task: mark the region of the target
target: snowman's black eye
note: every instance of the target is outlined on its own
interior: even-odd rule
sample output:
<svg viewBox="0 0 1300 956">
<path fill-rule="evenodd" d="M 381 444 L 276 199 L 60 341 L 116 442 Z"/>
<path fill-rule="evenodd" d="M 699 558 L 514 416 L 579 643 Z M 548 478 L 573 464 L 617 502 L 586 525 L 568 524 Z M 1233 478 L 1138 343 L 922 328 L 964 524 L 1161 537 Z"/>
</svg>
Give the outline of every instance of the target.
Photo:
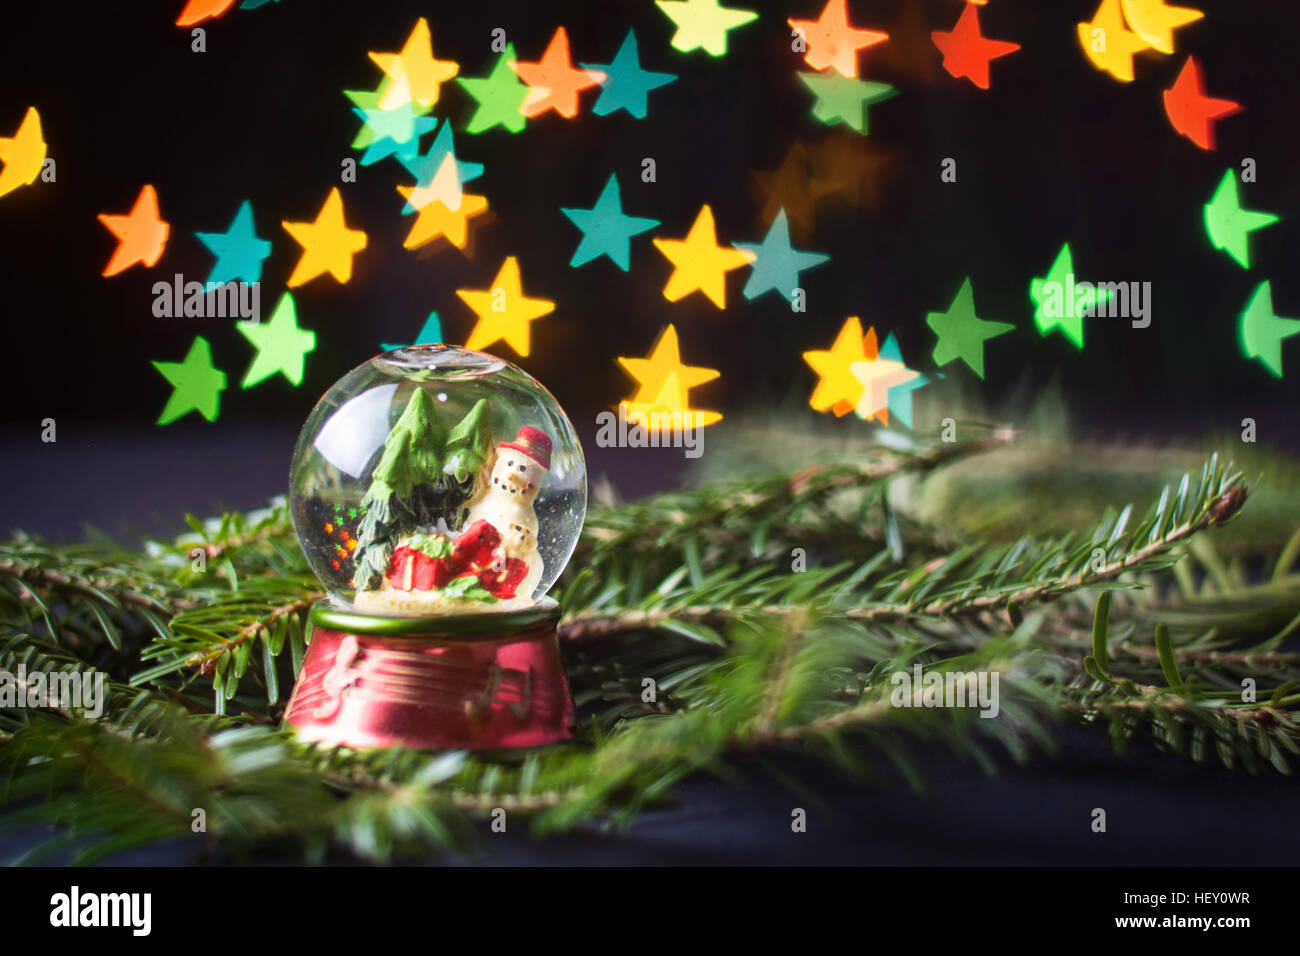
<svg viewBox="0 0 1300 956">
<path fill-rule="evenodd" d="M 512 460 L 507 462 L 508 466 L 509 467 L 513 467 L 513 462 Z"/>
<path fill-rule="evenodd" d="M 526 470 L 525 466 L 521 464 L 519 467 L 519 471 L 522 473 Z"/>
</svg>

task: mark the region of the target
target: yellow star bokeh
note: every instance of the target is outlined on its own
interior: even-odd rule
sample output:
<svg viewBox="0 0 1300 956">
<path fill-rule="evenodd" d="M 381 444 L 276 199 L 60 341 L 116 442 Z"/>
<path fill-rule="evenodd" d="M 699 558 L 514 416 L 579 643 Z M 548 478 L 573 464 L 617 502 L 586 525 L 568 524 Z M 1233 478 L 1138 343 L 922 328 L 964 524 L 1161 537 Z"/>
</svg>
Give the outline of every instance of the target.
<svg viewBox="0 0 1300 956">
<path fill-rule="evenodd" d="M 853 364 L 874 360 L 877 356 L 874 347 L 869 353 L 859 318 L 854 315 L 846 320 L 829 350 L 811 350 L 803 353 L 804 360 L 820 377 L 810 399 L 810 406 L 816 411 L 832 411 L 839 417 L 856 409 L 862 397 L 864 386 L 853 372 Z M 874 330 L 871 339 L 874 345 Z"/>
<path fill-rule="evenodd" d="M 651 401 L 661 393 L 669 376 L 676 375 L 683 389 L 688 389 L 718 378 L 720 373 L 714 369 L 684 365 L 680 356 L 678 336 L 674 326 L 669 323 L 661 332 L 651 350 L 650 355 L 645 358 L 618 357 L 617 361 L 631 377 L 638 381 L 638 390 L 626 403 L 643 403 Z"/>
<path fill-rule="evenodd" d="M 430 183 L 418 184 L 408 192 L 404 193 L 410 206 L 418 210 L 434 201 L 440 201 L 448 208 L 455 211 L 460 207 L 462 192 L 456 160 L 454 154 L 448 153 Z"/>
<path fill-rule="evenodd" d="M 1132 30 L 1158 51 L 1168 54 L 1174 54 L 1173 31 L 1204 16 L 1202 11 L 1191 8 L 1169 6 L 1162 0 L 1123 0 L 1122 5 L 1124 16 Z"/>
<path fill-rule="evenodd" d="M 13 137 L 0 137 L 0 158 L 4 163 L 4 169 L 0 173 L 0 197 L 21 186 L 31 184 L 40 173 L 46 157 L 46 144 L 43 138 L 40 117 L 35 107 L 30 107 Z"/>
<path fill-rule="evenodd" d="M 523 293 L 518 261 L 514 256 L 506 258 L 491 287 L 485 290 L 457 290 L 457 295 L 478 315 L 478 320 L 466 343 L 466 348 L 478 350 L 502 340 L 523 358 L 530 354 L 530 322 L 555 310 L 554 301 L 526 298 Z"/>
<path fill-rule="evenodd" d="M 1081 47 L 1094 66 L 1125 82 L 1131 82 L 1134 78 L 1132 58 L 1134 53 L 1150 48 L 1151 44 L 1140 35 L 1125 29 L 1120 7 L 1120 0 L 1102 0 L 1091 22 L 1078 24 L 1077 29 Z"/>
<path fill-rule="evenodd" d="M 749 256 L 737 249 L 717 245 L 713 213 L 709 205 L 703 205 L 685 240 L 653 239 L 654 244 L 675 267 L 664 289 L 664 297 L 670 301 L 677 301 L 696 290 L 703 292 L 719 309 L 725 309 L 725 273 L 748 264 L 751 260 Z"/>
<path fill-rule="evenodd" d="M 888 393 L 890 388 L 919 377 L 919 372 L 909 369 L 900 361 L 877 358 L 852 363 L 850 370 L 862 387 L 862 395 L 855 409 L 855 413 L 865 420 L 876 419 L 885 425 L 889 425 L 888 408 Z M 868 334 L 874 336 L 874 328 Z"/>
<path fill-rule="evenodd" d="M 303 253 L 286 285 L 296 287 L 328 272 L 340 283 L 347 283 L 351 277 L 353 255 L 366 247 L 367 237 L 365 231 L 348 229 L 345 222 L 343 204 L 339 190 L 336 186 L 331 191 L 314 222 L 295 222 L 283 221 L 282 225 L 303 248 Z"/>
<path fill-rule="evenodd" d="M 637 391 L 623 402 L 628 422 L 637 421 L 646 426 L 654 419 L 648 419 L 649 412 L 678 413 L 687 427 L 702 427 L 721 420 L 721 413 L 690 408 L 688 389 L 720 377 L 716 369 L 684 365 L 680 355 L 678 338 L 674 325 L 668 324 L 661 332 L 646 359 L 618 357 L 617 362 L 637 383 Z"/>
<path fill-rule="evenodd" d="M 394 82 L 381 98 L 378 107 L 384 110 L 397 108 L 412 100 L 424 108 L 437 102 L 442 83 L 458 74 L 460 65 L 454 61 L 440 61 L 433 57 L 430 30 L 426 19 L 421 17 L 416 23 L 403 48 L 399 53 L 381 53 L 372 51 L 367 55 L 395 82 L 405 78 L 406 83 Z"/>
<path fill-rule="evenodd" d="M 453 210 L 440 200 L 435 199 L 418 207 L 416 220 L 403 244 L 406 249 L 416 249 L 442 236 L 458 249 L 465 249 L 468 239 L 468 220 L 489 210 L 486 197 L 462 192 L 458 208 Z M 414 204 L 414 195 L 420 187 L 397 185 L 397 191 Z"/>
<path fill-rule="evenodd" d="M 715 423 L 723 418 L 720 413 L 690 408 L 687 395 L 676 373 L 670 373 L 666 379 L 662 388 L 652 401 L 643 403 L 623 402 L 626 420 L 632 424 L 639 424 L 653 434 L 704 427 Z"/>
</svg>

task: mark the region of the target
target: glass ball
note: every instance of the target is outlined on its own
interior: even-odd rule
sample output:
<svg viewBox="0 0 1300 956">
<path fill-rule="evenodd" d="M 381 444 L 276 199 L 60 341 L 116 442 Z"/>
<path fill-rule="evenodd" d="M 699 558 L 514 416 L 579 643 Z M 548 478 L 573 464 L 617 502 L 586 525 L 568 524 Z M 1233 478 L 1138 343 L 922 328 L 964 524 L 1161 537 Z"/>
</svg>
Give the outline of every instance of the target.
<svg viewBox="0 0 1300 956">
<path fill-rule="evenodd" d="M 584 520 L 587 496 L 585 459 L 572 424 L 549 391 L 517 366 L 488 354 L 448 345 L 415 345 L 383 353 L 352 370 L 327 391 L 308 417 L 296 445 L 290 472 L 290 513 L 305 556 L 337 606 L 371 613 L 423 616 L 517 609 L 540 602 L 572 556 Z"/>
</svg>

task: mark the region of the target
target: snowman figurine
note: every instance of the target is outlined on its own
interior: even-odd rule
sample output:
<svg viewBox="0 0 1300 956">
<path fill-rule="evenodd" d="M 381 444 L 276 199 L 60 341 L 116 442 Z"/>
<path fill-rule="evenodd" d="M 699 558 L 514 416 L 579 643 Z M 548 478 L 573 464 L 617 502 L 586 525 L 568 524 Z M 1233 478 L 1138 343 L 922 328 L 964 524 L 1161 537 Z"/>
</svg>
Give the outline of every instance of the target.
<svg viewBox="0 0 1300 956">
<path fill-rule="evenodd" d="M 544 569 L 537 548 L 538 523 L 533 504 L 550 467 L 551 441 L 547 434 L 538 429 L 526 426 L 520 429 L 515 439 L 498 445 L 489 477 L 467 504 L 467 516 L 462 527 L 468 527 L 478 520 L 487 520 L 501 535 L 501 565 L 510 557 L 527 563 L 528 573 L 514 591 L 520 599 L 530 600 Z"/>
</svg>

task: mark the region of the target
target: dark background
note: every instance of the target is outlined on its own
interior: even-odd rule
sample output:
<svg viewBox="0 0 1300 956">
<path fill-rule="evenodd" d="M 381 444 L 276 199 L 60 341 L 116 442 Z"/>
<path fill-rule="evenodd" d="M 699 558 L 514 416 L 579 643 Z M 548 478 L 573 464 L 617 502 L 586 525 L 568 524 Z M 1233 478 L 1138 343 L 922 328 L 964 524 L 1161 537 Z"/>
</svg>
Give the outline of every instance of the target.
<svg viewBox="0 0 1300 956">
<path fill-rule="evenodd" d="M 828 345 L 848 314 L 898 336 L 908 364 L 933 371 L 925 312 L 946 309 L 964 276 L 972 275 L 979 315 L 1018 326 L 987 346 L 985 383 L 955 364 L 944 369 L 995 403 L 1058 381 L 1078 422 L 1098 433 L 1199 435 L 1256 417 L 1264 440 L 1297 445 L 1295 378 L 1280 381 L 1238 354 L 1236 319 L 1257 282 L 1271 278 L 1276 312 L 1298 316 L 1294 15 L 1286 6 L 1186 0 L 1207 16 L 1176 33 L 1177 55 L 1140 54 L 1134 83 L 1124 85 L 1093 69 L 1079 48 L 1074 24 L 1092 18 L 1096 0 L 994 0 L 978 14 L 985 35 L 1021 42 L 1021 51 L 994 62 L 989 93 L 942 72 L 927 31 L 953 27 L 961 2 L 850 2 L 853 25 L 892 32 L 891 42 L 861 57 L 863 75 L 895 84 L 902 95 L 870 109 L 870 144 L 895 156 L 871 203 L 819 207 L 816 232 L 795 246 L 832 255 L 831 263 L 804 274 L 810 312 L 798 317 L 773 293 L 751 303 L 740 294 L 748 269 L 730 274 L 726 312 L 695 296 L 670 304 L 661 295 L 671 267 L 644 235 L 633 240 L 630 274 L 604 260 L 569 268 L 580 235 L 558 209 L 592 206 L 610 172 L 618 172 L 626 211 L 663 220 L 655 235 L 682 238 L 704 202 L 714 207 L 720 241 L 760 241 L 766 230 L 750 172 L 776 169 L 795 139 L 815 143 L 833 132 L 813 119 L 785 17 L 817 18 L 823 0 L 761 5 L 761 20 L 731 32 L 725 59 L 671 49 L 672 24 L 650 2 L 360 3 L 289 0 L 207 22 L 207 53 L 192 53 L 175 3 L 10 5 L 0 46 L 0 132 L 13 133 L 29 105 L 37 105 L 59 177 L 0 198 L 0 274 L 9 360 L 0 413 L 0 526 L 72 538 L 86 522 L 117 533 L 136 526 L 175 530 L 180 512 L 256 506 L 285 488 L 291 443 L 314 401 L 335 380 L 388 342 L 412 339 L 431 309 L 439 312 L 447 342 L 463 342 L 474 321 L 454 290 L 487 287 L 506 255 L 519 256 L 526 294 L 556 300 L 557 311 L 533 324 L 533 354 L 518 363 L 553 390 L 587 438 L 596 412 L 630 393 L 616 355 L 644 356 L 665 322 L 677 325 L 686 362 L 719 368 L 722 378 L 691 393 L 694 404 L 735 417 L 748 408 L 804 404 L 816 380 L 799 353 Z M 1113 758 L 1106 740 L 1071 730 L 1060 762 L 991 781 L 940 756 L 927 760 L 942 812 L 903 791 L 836 787 L 821 771 L 795 767 L 837 812 L 800 843 L 772 844 L 801 800 L 766 781 L 741 789 L 695 780 L 682 810 L 645 815 L 628 840 L 578 836 L 540 847 L 512 837 L 500 862 L 854 862 L 1261 863 L 1296 855 L 1294 785 L 1276 778 L 1254 781 L 1184 765 Z M 342 89 L 373 89 L 382 77 L 365 52 L 399 50 L 419 15 L 430 18 L 435 54 L 477 77 L 491 69 L 490 31 L 504 27 L 521 60 L 539 59 L 557 25 L 567 26 L 575 62 L 608 62 L 634 26 L 644 67 L 681 77 L 650 95 L 648 119 L 591 115 L 592 91 L 574 122 L 549 115 L 519 133 L 456 134 L 458 156 L 487 165 L 468 190 L 488 196 L 493 221 L 476 223 L 471 258 L 453 249 L 408 253 L 395 159 L 359 169 L 358 183 L 339 185 L 339 167 L 359 126 Z M 298 389 L 278 376 L 246 391 L 238 387 L 253 350 L 228 320 L 154 318 L 151 285 L 176 273 L 205 280 L 213 259 L 192 233 L 225 230 L 241 200 L 252 199 L 259 235 L 275 243 L 264 268 L 262 302 L 268 316 L 301 251 L 278 223 L 314 219 L 332 186 L 341 185 L 349 225 L 369 234 L 347 286 L 322 277 L 295 291 L 300 324 L 319 336 Z M 1120 320 L 1089 319 L 1085 351 L 1034 329 L 1027 290 L 1068 240 L 1081 278 L 1153 282 L 1153 325 L 1139 330 Z M 1207 243 L 1201 212 L 1223 174 L 1249 156 L 1258 162 L 1258 182 L 1243 188 L 1243 205 L 1285 217 L 1252 237 L 1249 273 Z M 171 390 L 149 361 L 179 361 L 199 333 L 228 377 L 219 419 L 153 426 Z M 172 235 L 158 267 L 100 277 L 116 242 L 95 215 L 128 211 L 144 182 L 155 184 Z M 1202 62 L 1209 94 L 1241 101 L 1246 111 L 1217 124 L 1218 151 L 1206 154 L 1171 129 L 1160 100 L 1190 52 Z M 586 442 L 591 468 L 631 495 L 671 485 L 685 477 L 679 456 L 600 449 Z M 474 102 L 451 82 L 434 112 L 462 129 Z M 1114 807 L 1107 837 L 1086 830 L 1093 806 Z M 939 182 L 942 158 L 958 159 L 958 183 Z M 39 441 L 44 417 L 57 419 L 58 443 Z M 644 156 L 656 158 L 657 183 L 640 182 Z"/>
<path fill-rule="evenodd" d="M 773 292 L 751 303 L 740 294 L 749 269 L 731 272 L 725 312 L 695 294 L 671 304 L 661 294 L 671 267 L 645 235 L 633 240 L 629 274 L 603 258 L 575 270 L 567 264 L 581 236 L 558 209 L 592 206 L 610 172 L 618 172 L 626 210 L 663 221 L 653 235 L 682 238 L 704 202 L 714 207 L 720 241 L 760 241 L 766 229 L 752 172 L 774 170 L 797 138 L 813 144 L 835 132 L 813 119 L 785 17 L 817 18 L 822 1 L 762 5 L 760 20 L 731 32 L 726 58 L 671 49 L 672 23 L 649 2 L 446 3 L 285 1 L 206 22 L 207 52 L 192 53 L 189 32 L 173 25 L 180 1 L 131 6 L 26 4 L 9 9 L 0 62 L 0 131 L 12 132 L 29 104 L 38 106 L 59 181 L 18 190 L 0 201 L 1 264 L 9 355 L 1 448 L 17 490 L 0 509 L 0 526 L 74 535 L 85 520 L 116 532 L 124 519 L 163 527 L 181 510 L 254 505 L 282 489 L 291 440 L 317 396 L 386 341 L 409 341 L 435 309 L 448 342 L 464 342 L 475 320 L 454 290 L 487 287 L 507 254 L 519 256 L 526 294 L 556 300 L 556 312 L 533 324 L 533 353 L 518 363 L 551 388 L 587 437 L 596 413 L 631 393 L 616 356 L 644 356 L 665 323 L 677 325 L 686 362 L 720 369 L 721 378 L 692 392 L 693 404 L 731 414 L 756 405 L 804 403 L 816 380 L 799 353 L 828 346 L 847 314 L 898 336 L 908 364 L 932 371 L 926 311 L 946 309 L 963 277 L 972 275 L 979 314 L 1018 326 L 987 345 L 984 383 L 959 363 L 944 368 L 993 404 L 1058 380 L 1077 421 L 1098 431 L 1197 435 L 1256 417 L 1262 439 L 1295 444 L 1297 387 L 1239 356 L 1235 321 L 1256 283 L 1269 277 L 1278 314 L 1300 315 L 1292 268 L 1297 255 L 1293 14 L 1223 2 L 1200 3 L 1206 17 L 1176 32 L 1177 55 L 1139 54 L 1135 82 L 1124 85 L 1092 67 L 1079 48 L 1074 24 L 1093 18 L 1094 0 L 999 0 L 979 9 L 984 34 L 1021 43 L 1022 50 L 993 62 L 990 92 L 943 72 L 927 31 L 952 28 L 963 5 L 955 0 L 852 2 L 852 23 L 891 32 L 891 40 L 861 56 L 861 74 L 897 85 L 901 95 L 870 108 L 869 146 L 894 160 L 874 181 L 874 201 L 820 205 L 814 234 L 795 246 L 832 255 L 832 262 L 803 274 L 810 311 L 798 316 Z M 473 229 L 472 259 L 447 246 L 413 253 L 400 247 L 410 224 L 394 185 L 409 180 L 393 158 L 359 170 L 358 183 L 341 185 L 348 222 L 370 237 L 347 286 L 322 277 L 295 291 L 300 324 L 319 336 L 298 389 L 278 375 L 246 391 L 238 386 L 254 350 L 228 319 L 154 318 L 152 284 L 176 273 L 204 280 L 214 260 L 192 233 L 224 230 L 244 197 L 253 200 L 258 234 L 274 243 L 263 272 L 263 315 L 269 315 L 301 250 L 278 223 L 314 219 L 360 126 L 341 90 L 374 88 L 382 75 L 365 52 L 399 50 L 418 15 L 429 18 L 436 57 L 458 60 L 463 76 L 484 76 L 492 65 L 491 30 L 503 27 L 521 59 L 539 59 L 558 24 L 568 28 L 574 62 L 609 62 L 629 28 L 636 28 L 643 67 L 681 76 L 650 95 L 648 119 L 592 115 L 593 91 L 574 122 L 550 114 L 516 134 L 456 135 L 457 155 L 487 168 L 468 188 L 489 198 L 492 222 Z M 1135 330 L 1123 319 L 1089 319 L 1085 351 L 1034 329 L 1027 289 L 1069 240 L 1080 278 L 1153 282 L 1152 326 Z M 1285 217 L 1253 235 L 1249 273 L 1207 243 L 1201 212 L 1223 174 L 1248 155 L 1258 162 L 1258 183 L 1243 186 L 1243 205 Z M 229 379 L 215 424 L 191 414 L 168 427 L 153 426 L 171 390 L 150 360 L 179 361 L 200 333 Z M 1202 62 L 1209 93 L 1243 102 L 1246 111 L 1218 123 L 1218 151 L 1206 154 L 1171 129 L 1160 99 L 1190 52 Z M 100 277 L 116 242 L 95 215 L 129 210 L 144 182 L 155 184 L 172 235 L 157 267 Z M 681 461 L 632 451 L 605 453 L 586 442 L 594 468 L 630 494 L 680 479 Z M 455 83 L 445 84 L 435 113 L 462 129 L 475 104 Z M 39 442 L 42 418 L 57 419 L 58 446 Z M 942 158 L 958 160 L 958 183 L 939 182 Z M 642 183 L 640 161 L 656 158 L 658 182 Z M 947 401 L 934 388 L 916 393 L 920 404 Z"/>
</svg>

